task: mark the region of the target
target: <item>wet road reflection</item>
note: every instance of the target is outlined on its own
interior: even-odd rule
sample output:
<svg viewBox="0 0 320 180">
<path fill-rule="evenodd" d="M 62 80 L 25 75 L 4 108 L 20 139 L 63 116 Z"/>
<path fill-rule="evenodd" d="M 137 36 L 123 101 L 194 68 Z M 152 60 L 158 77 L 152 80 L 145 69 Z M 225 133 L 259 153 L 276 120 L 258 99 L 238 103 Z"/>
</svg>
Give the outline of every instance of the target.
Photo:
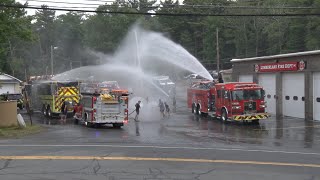
<svg viewBox="0 0 320 180">
<path fill-rule="evenodd" d="M 193 133 L 193 136 L 198 136 L 203 138 L 205 133 L 208 138 L 229 144 L 237 143 L 244 144 L 264 145 L 270 147 L 270 146 L 279 147 L 288 147 L 292 146 L 304 148 L 312 148 L 315 146 L 314 139 L 319 136 L 320 132 L 320 122 L 306 120 L 286 117 L 284 118 L 271 118 L 258 124 L 246 124 L 234 122 L 225 124 L 219 120 L 205 117 L 191 115 L 187 118 L 192 122 L 193 122 L 194 126 L 203 131 L 202 133 L 198 131 Z M 185 134 L 192 134 L 189 132 Z M 317 149 L 319 146 L 317 143 Z"/>
<path fill-rule="evenodd" d="M 304 138 L 304 142 L 305 148 L 312 148 L 313 144 L 314 134 L 314 124 L 316 124 L 312 121 L 305 121 L 304 136 L 305 134 Z"/>
<path fill-rule="evenodd" d="M 140 136 L 139 122 L 135 122 L 135 124 L 136 136 Z"/>
<path fill-rule="evenodd" d="M 162 119 L 156 107 L 153 112 L 146 116 L 141 116 L 140 122 L 131 121 L 121 129 L 115 129 L 108 125 L 98 128 L 90 128 L 79 125 L 75 125 L 72 120 L 69 120 L 66 125 L 59 124 L 59 119 L 38 118 L 41 123 L 55 127 L 53 134 L 60 136 L 64 136 L 60 139 L 66 140 L 74 138 L 77 141 L 82 141 L 80 137 L 87 137 L 94 142 L 133 142 L 159 144 L 193 144 L 197 143 L 204 146 L 237 145 L 235 146 L 252 146 L 262 148 L 269 148 L 292 149 L 296 148 L 311 149 L 320 149 L 320 122 L 317 122 L 287 117 L 281 118 L 272 117 L 268 120 L 262 121 L 258 124 L 246 124 L 234 122 L 224 123 L 219 120 L 208 117 L 204 117 L 191 114 L 184 112 L 180 112 L 173 114 L 170 118 Z"/>
</svg>

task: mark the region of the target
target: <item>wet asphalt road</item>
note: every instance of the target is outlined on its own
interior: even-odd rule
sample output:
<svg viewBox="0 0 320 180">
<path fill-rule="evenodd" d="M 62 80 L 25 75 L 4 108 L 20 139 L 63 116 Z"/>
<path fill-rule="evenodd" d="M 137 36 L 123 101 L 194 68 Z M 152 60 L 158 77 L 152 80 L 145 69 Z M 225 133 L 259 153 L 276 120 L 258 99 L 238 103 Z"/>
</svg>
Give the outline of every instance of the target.
<svg viewBox="0 0 320 180">
<path fill-rule="evenodd" d="M 209 179 L 302 179 L 320 179 L 320 122 L 291 118 L 277 119 L 273 117 L 256 125 L 246 125 L 238 123 L 223 124 L 219 120 L 192 115 L 186 107 L 185 97 L 181 96 L 177 105 L 177 112 L 172 114 L 170 118 L 162 119 L 159 114 L 158 109 L 152 105 L 143 107 L 140 123 L 131 121 L 121 129 L 114 129 L 110 127 L 103 127 L 97 129 L 76 125 L 71 122 L 65 125 L 57 124 L 57 120 L 49 120 L 39 116 L 33 116 L 36 122 L 43 125 L 44 131 L 39 134 L 29 136 L 19 139 L 0 139 L 0 179 L 105 179 L 109 180 L 126 179 Z"/>
</svg>

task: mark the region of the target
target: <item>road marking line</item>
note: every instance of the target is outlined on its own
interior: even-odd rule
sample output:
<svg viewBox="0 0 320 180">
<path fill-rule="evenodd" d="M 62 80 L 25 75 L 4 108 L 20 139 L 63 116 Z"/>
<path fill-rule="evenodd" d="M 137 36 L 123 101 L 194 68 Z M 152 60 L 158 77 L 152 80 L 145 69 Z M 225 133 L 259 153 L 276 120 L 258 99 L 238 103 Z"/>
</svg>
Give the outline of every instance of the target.
<svg viewBox="0 0 320 180">
<path fill-rule="evenodd" d="M 305 167 L 320 168 L 320 164 L 316 164 L 294 163 L 273 162 L 255 161 L 251 161 L 229 160 L 220 160 L 200 159 L 196 159 L 174 158 L 157 158 L 135 157 L 113 157 L 93 156 L 0 156 L 0 160 L 95 160 L 109 160 L 130 161 L 160 161 L 181 162 L 185 162 L 206 163 L 216 163 L 237 164 L 259 165 L 284 166 L 301 167 Z"/>
<path fill-rule="evenodd" d="M 143 148 L 164 149 L 176 149 L 197 150 L 207 150 L 228 151 L 234 151 L 249 152 L 253 152 L 274 153 L 292 154 L 307 155 L 315 155 L 320 156 L 320 153 L 312 152 L 307 152 L 287 151 L 282 151 L 268 150 L 260 149 L 262 150 L 254 149 L 250 149 L 230 148 L 222 148 L 216 147 L 218 148 L 202 147 L 192 147 L 180 146 L 182 147 L 174 146 L 154 146 L 134 145 L 114 145 L 100 144 L 102 145 L 96 144 L 92 144 L 88 145 L 86 144 L 82 145 L 80 144 L 76 145 L 64 144 L 59 144 L 39 145 L 35 144 L 27 145 L 14 145 L 10 144 L 4 145 L 6 144 L 1 144 L 0 147 L 65 147 L 63 148 L 72 147 L 100 147 L 121 148 Z"/>
</svg>

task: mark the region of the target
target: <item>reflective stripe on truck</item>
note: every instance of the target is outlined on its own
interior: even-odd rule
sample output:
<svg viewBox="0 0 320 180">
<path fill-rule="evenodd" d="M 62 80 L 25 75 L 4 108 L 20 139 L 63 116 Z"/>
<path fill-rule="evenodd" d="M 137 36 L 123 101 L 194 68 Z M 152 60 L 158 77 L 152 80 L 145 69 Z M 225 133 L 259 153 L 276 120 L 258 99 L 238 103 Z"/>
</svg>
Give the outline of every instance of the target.
<svg viewBox="0 0 320 180">
<path fill-rule="evenodd" d="M 270 116 L 269 115 L 265 113 L 260 113 L 262 114 L 248 115 L 237 115 L 233 116 L 233 120 L 239 121 L 246 120 L 255 120 L 266 119 Z"/>
</svg>

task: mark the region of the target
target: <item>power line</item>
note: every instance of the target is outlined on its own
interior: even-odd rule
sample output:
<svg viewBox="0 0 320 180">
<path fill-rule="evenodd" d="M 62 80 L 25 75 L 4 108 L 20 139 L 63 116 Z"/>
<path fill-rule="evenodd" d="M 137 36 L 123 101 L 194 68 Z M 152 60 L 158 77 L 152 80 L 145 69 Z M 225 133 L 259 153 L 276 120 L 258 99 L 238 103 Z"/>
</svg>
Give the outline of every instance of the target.
<svg viewBox="0 0 320 180">
<path fill-rule="evenodd" d="M 96 13 L 115 14 L 136 15 L 142 15 L 163 16 L 176 16 L 174 17 L 183 16 L 197 16 L 204 17 L 208 16 L 229 17 L 251 17 L 258 16 L 262 17 L 279 16 L 293 16 L 297 17 L 302 16 L 320 16 L 320 13 L 284 13 L 280 14 L 274 13 L 254 14 L 253 13 L 241 14 L 236 14 L 226 13 L 222 14 L 222 13 L 218 14 L 202 13 L 166 13 L 146 12 L 135 12 L 115 11 L 94 10 L 76 9 L 74 9 L 66 7 L 57 7 L 53 8 L 47 7 L 32 6 L 14 5 L 8 5 L 0 4 L 0 7 L 7 8 L 14 8 L 31 9 L 42 10 L 65 11 L 69 11 L 80 12 L 87 13 L 85 12 L 92 13 Z"/>
<path fill-rule="evenodd" d="M 270 6 L 232 6 L 234 5 L 228 6 L 223 5 L 215 4 L 217 5 L 211 4 L 198 4 L 190 5 L 172 4 L 161 4 L 163 5 L 151 6 L 154 7 L 159 7 L 163 8 L 168 7 L 178 7 L 197 8 L 217 8 L 236 9 L 318 9 L 320 8 L 309 6 L 311 7 L 302 7 L 284 6 L 281 7 L 277 6 L 272 7 Z M 57 4 L 70 4 L 89 5 L 102 5 L 104 4 L 100 4 L 94 3 L 96 4 L 86 3 L 81 3 L 75 2 L 77 3 L 71 2 L 60 1 L 40 0 L 30 0 L 28 1 L 37 2 L 41 2 Z M 84 0 L 86 1 L 93 2 L 112 3 L 115 1 L 108 0 L 104 1 L 94 0 Z M 148 3 L 138 3 L 141 5 L 151 5 Z M 117 6 L 119 6 L 115 4 L 111 6 Z M 105 4 L 107 5 L 105 6 L 110 6 L 110 5 Z"/>
<path fill-rule="evenodd" d="M 150 6 L 150 4 L 148 3 L 138 3 L 141 5 L 147 5 L 151 7 L 154 8 L 166 8 L 170 7 L 189 8 L 203 8 L 207 9 L 214 8 L 235 9 L 288 9 L 299 10 L 310 9 L 308 10 L 314 9 L 318 9 L 320 8 L 310 6 L 308 7 L 304 7 L 284 6 L 281 7 L 277 6 L 236 6 L 232 5 L 228 6 L 216 4 L 198 4 L 190 5 L 182 4 L 184 5 L 178 4 L 170 4 L 154 5 Z M 100 4 L 103 3 L 114 3 L 114 1 L 108 0 L 104 1 L 94 0 L 86 0 L 84 1 L 95 2 L 94 4 L 91 3 L 86 3 L 72 2 L 45 0 L 28 0 L 31 2 L 40 2 L 56 4 L 65 4 L 84 5 L 95 5 L 100 6 L 98 5 L 113 6 L 119 6 L 116 4 Z M 100 1 L 102 3 L 96 3 Z"/>
<path fill-rule="evenodd" d="M 41 0 L 29 0 L 29 2 L 34 2 L 45 3 L 60 4 L 64 4 L 79 5 L 87 5 L 92 6 L 90 5 L 94 6 L 105 5 L 103 4 L 99 4 L 95 3 L 95 4 L 88 3 L 84 3 L 70 2 L 57 1 Z"/>
</svg>

